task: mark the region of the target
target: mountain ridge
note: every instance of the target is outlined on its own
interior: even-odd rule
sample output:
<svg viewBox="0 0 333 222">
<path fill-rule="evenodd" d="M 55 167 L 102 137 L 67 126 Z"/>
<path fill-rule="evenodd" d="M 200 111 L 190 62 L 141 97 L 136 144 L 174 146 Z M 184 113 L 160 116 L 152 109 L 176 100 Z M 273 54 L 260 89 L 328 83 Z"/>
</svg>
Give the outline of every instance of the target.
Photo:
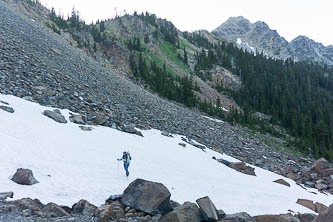
<svg viewBox="0 0 333 222">
<path fill-rule="evenodd" d="M 304 35 L 300 35 L 289 42 L 276 31 L 271 29 L 265 22 L 259 21 L 252 23 L 247 19 L 242 16 L 232 17 L 212 31 L 212 33 L 219 37 L 226 39 L 227 41 L 236 42 L 238 38 L 245 42 L 246 42 L 260 52 L 261 51 L 270 57 L 282 59 L 286 59 L 291 58 L 296 61 L 316 62 L 324 64 L 333 65 L 333 54 L 332 45 L 325 46 L 321 43 L 315 41 Z M 239 46 L 246 49 L 247 48 L 240 45 Z"/>
</svg>

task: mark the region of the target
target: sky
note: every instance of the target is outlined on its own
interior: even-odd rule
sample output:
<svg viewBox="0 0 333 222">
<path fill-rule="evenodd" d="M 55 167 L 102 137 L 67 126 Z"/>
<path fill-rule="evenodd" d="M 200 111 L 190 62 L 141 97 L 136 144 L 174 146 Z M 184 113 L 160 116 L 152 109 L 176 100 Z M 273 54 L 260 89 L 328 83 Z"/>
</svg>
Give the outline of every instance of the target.
<svg viewBox="0 0 333 222">
<path fill-rule="evenodd" d="M 159 1 L 155 0 L 55 0 L 39 0 L 49 8 L 54 7 L 56 11 L 66 16 L 71 12 L 73 7 L 80 12 L 80 16 L 88 23 L 101 19 L 113 18 L 116 14 L 123 15 L 125 11 L 131 14 L 135 11 L 140 12 L 144 12 L 148 11 L 157 15 L 158 17 L 167 19 L 174 23 L 176 27 L 182 31 L 193 31 L 203 29 L 211 31 L 227 20 L 230 16 L 243 16 L 252 22 L 263 21 L 267 23 L 271 29 L 277 30 L 279 34 L 289 41 L 300 35 L 305 35 L 312 39 L 325 45 L 333 45 L 333 0 L 280 0 L 276 1 L 268 0 L 178 0 Z"/>
</svg>

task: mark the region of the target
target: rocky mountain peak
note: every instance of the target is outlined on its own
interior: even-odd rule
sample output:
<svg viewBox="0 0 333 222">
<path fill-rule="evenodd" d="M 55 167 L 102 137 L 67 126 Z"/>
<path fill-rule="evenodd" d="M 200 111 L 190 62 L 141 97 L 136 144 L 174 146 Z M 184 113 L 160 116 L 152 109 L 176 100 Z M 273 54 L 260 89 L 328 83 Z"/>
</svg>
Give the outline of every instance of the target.
<svg viewBox="0 0 333 222">
<path fill-rule="evenodd" d="M 238 46 L 247 50 L 251 49 L 252 53 L 257 50 L 262 51 L 268 56 L 281 59 L 292 58 L 297 61 L 311 61 L 331 65 L 333 65 L 333 46 L 326 47 L 322 44 L 314 41 L 306 36 L 301 35 L 294 39 L 290 43 L 281 36 L 280 36 L 276 30 L 272 30 L 264 21 L 258 21 L 254 23 L 250 23 L 247 19 L 241 16 L 229 18 L 227 21 L 211 32 L 217 36 L 232 42 L 235 42 Z"/>
</svg>

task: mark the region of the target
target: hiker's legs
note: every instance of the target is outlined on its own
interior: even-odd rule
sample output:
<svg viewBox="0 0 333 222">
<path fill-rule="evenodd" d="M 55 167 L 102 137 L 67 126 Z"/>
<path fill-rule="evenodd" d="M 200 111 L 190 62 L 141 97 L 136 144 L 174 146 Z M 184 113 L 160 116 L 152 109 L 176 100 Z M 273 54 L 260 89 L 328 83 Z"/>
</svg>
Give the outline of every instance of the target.
<svg viewBox="0 0 333 222">
<path fill-rule="evenodd" d="M 126 176 L 130 175 L 129 174 L 128 167 L 129 169 L 129 164 L 125 163 L 124 162 L 124 167 L 126 172 Z"/>
</svg>

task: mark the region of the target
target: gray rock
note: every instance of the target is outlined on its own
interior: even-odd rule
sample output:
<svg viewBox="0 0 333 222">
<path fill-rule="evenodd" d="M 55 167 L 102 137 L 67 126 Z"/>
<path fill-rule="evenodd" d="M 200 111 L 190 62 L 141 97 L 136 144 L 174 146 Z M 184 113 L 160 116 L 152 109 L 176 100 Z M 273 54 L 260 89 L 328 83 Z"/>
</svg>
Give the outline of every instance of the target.
<svg viewBox="0 0 333 222">
<path fill-rule="evenodd" d="M 200 210 L 203 216 L 203 220 L 206 221 L 217 221 L 219 218 L 217 212 L 217 210 L 215 206 L 208 196 L 197 199 L 196 201 L 200 208 Z"/>
<path fill-rule="evenodd" d="M 61 123 L 66 124 L 67 122 L 67 121 L 64 116 L 56 112 L 48 110 L 46 110 L 42 113 L 46 116 L 50 118 L 59 123 Z"/>
<path fill-rule="evenodd" d="M 330 206 L 330 207 L 318 215 L 313 222 L 332 222 L 333 214 L 333 204 L 331 205 Z"/>
<path fill-rule="evenodd" d="M 84 131 L 92 131 L 93 128 L 91 127 L 83 126 L 79 126 L 80 129 Z"/>
<path fill-rule="evenodd" d="M 69 118 L 71 122 L 78 124 L 84 125 L 86 124 L 82 117 L 82 116 L 74 114 L 71 114 L 70 118 Z"/>
<path fill-rule="evenodd" d="M 199 209 L 197 205 L 193 203 L 187 202 L 184 203 L 184 204 L 174 209 L 174 210 L 167 214 L 161 217 L 160 221 L 158 222 L 201 222 L 201 214 Z"/>
<path fill-rule="evenodd" d="M 312 214 L 298 214 L 297 216 L 300 220 L 302 222 L 313 222 L 314 218 L 315 220 L 316 215 Z"/>
<path fill-rule="evenodd" d="M 223 219 L 219 220 L 219 222 L 253 222 L 255 221 L 249 214 L 245 212 L 241 212 L 241 213 L 230 214 L 226 215 Z"/>
<path fill-rule="evenodd" d="M 253 217 L 254 221 L 259 222 L 301 222 L 298 217 L 286 214 L 284 215 L 263 215 L 255 216 Z"/>
<path fill-rule="evenodd" d="M 144 180 L 140 179 L 137 179 L 131 183 L 125 190 L 122 197 L 122 203 L 126 206 L 145 212 L 152 215 L 159 214 L 163 215 L 173 210 L 170 203 L 170 198 L 171 194 L 168 190 L 163 184 Z"/>
<path fill-rule="evenodd" d="M 30 169 L 25 169 L 19 168 L 15 174 L 14 175 L 12 179 L 12 181 L 13 181 L 19 184 L 24 185 L 33 185 L 39 182 L 34 178 L 33 173 Z"/>
<path fill-rule="evenodd" d="M 6 192 L 4 193 L 0 193 L 0 201 L 3 201 L 7 199 L 8 198 L 13 198 L 14 193 L 12 192 Z"/>
<path fill-rule="evenodd" d="M 42 210 L 43 213 L 48 217 L 59 217 L 70 216 L 70 214 L 69 214 L 63 209 L 61 207 L 54 203 L 48 203 Z"/>
<path fill-rule="evenodd" d="M 74 204 L 72 207 L 72 211 L 75 215 L 76 214 L 91 215 L 96 211 L 97 207 L 85 200 L 80 200 L 79 202 Z"/>
<path fill-rule="evenodd" d="M 290 184 L 289 183 L 282 179 L 279 179 L 272 182 L 278 183 L 282 185 L 290 187 Z"/>
<path fill-rule="evenodd" d="M 1 109 L 5 111 L 10 113 L 14 113 L 14 109 L 10 107 L 6 106 L 2 106 L 1 104 L 0 109 Z"/>
</svg>

